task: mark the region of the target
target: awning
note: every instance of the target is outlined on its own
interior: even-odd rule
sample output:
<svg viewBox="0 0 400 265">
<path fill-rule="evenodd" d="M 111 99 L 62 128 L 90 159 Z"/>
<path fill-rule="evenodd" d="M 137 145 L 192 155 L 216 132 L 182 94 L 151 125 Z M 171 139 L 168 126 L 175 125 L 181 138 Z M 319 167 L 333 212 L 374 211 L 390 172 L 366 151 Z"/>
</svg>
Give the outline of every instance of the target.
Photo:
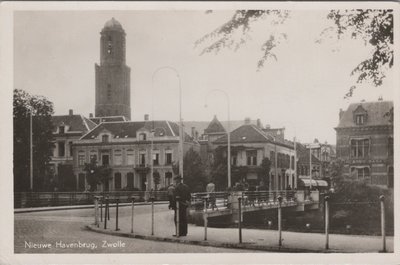
<svg viewBox="0 0 400 265">
<path fill-rule="evenodd" d="M 322 180 L 316 180 L 312 179 L 311 181 L 311 185 L 315 187 L 328 187 L 328 183 L 326 181 Z M 304 178 L 299 179 L 304 183 L 304 186 L 310 186 L 310 181 L 309 177 L 308 179 Z"/>
</svg>

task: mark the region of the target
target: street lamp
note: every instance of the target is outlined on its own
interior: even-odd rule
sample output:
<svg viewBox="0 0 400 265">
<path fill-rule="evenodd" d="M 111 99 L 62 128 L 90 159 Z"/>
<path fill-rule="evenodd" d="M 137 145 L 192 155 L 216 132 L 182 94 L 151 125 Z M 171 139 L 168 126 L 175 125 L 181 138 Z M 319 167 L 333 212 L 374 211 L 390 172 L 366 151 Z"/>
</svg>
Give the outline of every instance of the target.
<svg viewBox="0 0 400 265">
<path fill-rule="evenodd" d="M 225 97 L 227 101 L 227 116 L 228 120 L 227 131 L 227 159 L 228 179 L 228 187 L 231 187 L 231 155 L 230 136 L 230 99 L 228 93 L 221 89 L 212 89 L 214 90 L 210 90 L 206 97 L 206 102 L 209 95 L 213 92 L 221 92 Z"/>
<path fill-rule="evenodd" d="M 179 135 L 179 173 L 182 178 L 182 183 L 184 178 L 183 175 L 183 133 L 182 112 L 182 96 L 181 81 L 179 73 L 174 67 L 168 66 L 163 66 L 158 68 L 153 72 L 152 79 L 152 90 L 154 86 L 154 79 L 157 73 L 162 70 L 167 69 L 168 69 L 174 72 L 178 78 L 179 82 L 179 128 L 180 126 Z"/>
<path fill-rule="evenodd" d="M 32 106 L 28 106 L 29 113 L 30 119 L 30 133 L 29 131 L 30 137 L 29 135 L 30 139 L 30 191 L 33 191 L 33 130 L 32 113 Z"/>
<path fill-rule="evenodd" d="M 153 152 L 154 146 L 154 136 L 156 129 L 162 129 L 164 132 L 165 135 L 165 129 L 161 127 L 155 127 L 157 128 L 152 128 L 151 133 L 151 146 L 150 155 L 151 159 L 150 163 L 151 169 L 150 182 L 148 186 L 149 186 L 150 190 L 153 188 L 154 182 L 153 180 L 154 176 L 154 156 Z"/>
</svg>

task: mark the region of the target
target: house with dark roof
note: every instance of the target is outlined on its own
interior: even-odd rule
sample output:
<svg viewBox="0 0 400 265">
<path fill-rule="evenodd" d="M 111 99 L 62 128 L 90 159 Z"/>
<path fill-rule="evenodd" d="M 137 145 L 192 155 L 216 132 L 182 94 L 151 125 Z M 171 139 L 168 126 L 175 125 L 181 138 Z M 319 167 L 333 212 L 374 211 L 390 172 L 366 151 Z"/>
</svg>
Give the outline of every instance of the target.
<svg viewBox="0 0 400 265">
<path fill-rule="evenodd" d="M 168 186 L 172 181 L 175 174 L 172 166 L 179 161 L 179 127 L 176 123 L 164 120 L 156 121 L 143 120 L 145 121 L 131 121 L 101 122 L 97 126 L 87 133 L 73 146 L 74 158 L 74 163 L 73 167 L 78 183 L 86 183 L 86 173 L 84 169 L 85 164 L 94 160 L 97 164 L 108 166 L 111 170 L 110 179 L 103 184 L 98 186 L 97 190 L 109 191 L 118 190 L 149 190 L 153 189 L 157 190 Z M 183 150 L 184 154 L 191 148 L 199 153 L 199 144 L 190 135 L 184 134 Z M 151 166 L 153 166 L 153 176 L 157 176 L 157 178 L 151 178 Z"/>
<path fill-rule="evenodd" d="M 52 116 L 54 144 L 53 154 L 49 163 L 49 170 L 54 174 L 55 180 L 58 184 L 59 188 L 64 189 L 75 189 L 74 180 L 72 174 L 73 157 L 72 146 L 76 142 L 85 134 L 94 128 L 97 125 L 89 119 L 81 115 L 74 114 L 73 110 L 69 110 L 69 115 L 56 115 Z"/>
<path fill-rule="evenodd" d="M 281 190 L 286 189 L 289 185 L 294 189 L 297 185 L 297 180 L 294 163 L 295 159 L 294 145 L 288 141 L 283 139 L 279 139 L 265 131 L 262 127 L 247 122 L 230 133 L 231 159 L 232 172 L 240 168 L 240 171 L 243 175 L 241 180 L 247 182 L 251 185 L 257 185 L 266 186 L 271 190 Z M 219 149 L 223 152 L 223 156 L 226 157 L 227 147 L 227 135 L 225 134 L 211 143 L 215 149 Z M 260 171 L 262 162 L 266 157 L 271 161 L 270 174 L 267 176 L 260 175 Z M 267 183 L 263 183 L 265 179 Z"/>
<path fill-rule="evenodd" d="M 337 136 L 336 154 L 338 159 L 343 159 L 345 163 L 345 176 L 363 181 L 373 185 L 378 185 L 384 187 L 393 188 L 393 102 L 380 100 L 373 102 L 363 102 L 350 104 L 346 111 L 340 110 L 339 117 L 339 125 L 335 128 Z"/>
</svg>

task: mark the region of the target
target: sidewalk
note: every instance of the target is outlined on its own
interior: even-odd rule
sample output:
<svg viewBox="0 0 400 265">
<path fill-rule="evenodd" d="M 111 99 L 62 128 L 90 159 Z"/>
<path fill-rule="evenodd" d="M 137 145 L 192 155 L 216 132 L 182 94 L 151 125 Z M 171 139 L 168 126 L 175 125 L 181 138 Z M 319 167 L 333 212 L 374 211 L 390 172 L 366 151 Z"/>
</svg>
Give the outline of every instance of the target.
<svg viewBox="0 0 400 265">
<path fill-rule="evenodd" d="M 110 214 L 110 219 L 107 223 L 107 230 L 104 229 L 104 222 L 100 223 L 99 228 L 92 224 L 88 224 L 87 228 L 93 231 L 114 235 L 126 237 L 132 237 L 151 240 L 174 242 L 218 247 L 239 248 L 270 251 L 273 252 L 312 252 L 357 253 L 361 252 L 368 253 L 379 252 L 382 247 L 382 238 L 375 236 L 367 236 L 345 235 L 331 234 L 329 237 L 330 249 L 325 251 L 325 235 L 316 233 L 282 232 L 283 245 L 280 249 L 278 246 L 278 231 L 274 230 L 248 229 L 242 229 L 242 236 L 243 242 L 239 245 L 239 233 L 237 228 L 207 228 L 207 241 L 204 240 L 204 227 L 189 224 L 188 232 L 188 236 L 176 238 L 172 236 L 175 232 L 175 228 L 173 220 L 173 211 L 166 209 L 167 205 L 155 205 L 155 213 L 154 236 L 151 236 L 151 207 L 142 208 L 139 212 L 135 207 L 134 226 L 134 233 L 130 234 L 131 228 L 131 211 L 130 207 L 124 207 L 119 209 L 119 231 L 115 231 L 116 226 L 115 221 L 115 209 L 111 209 Z M 388 252 L 393 252 L 393 237 L 387 237 L 386 243 Z"/>
</svg>

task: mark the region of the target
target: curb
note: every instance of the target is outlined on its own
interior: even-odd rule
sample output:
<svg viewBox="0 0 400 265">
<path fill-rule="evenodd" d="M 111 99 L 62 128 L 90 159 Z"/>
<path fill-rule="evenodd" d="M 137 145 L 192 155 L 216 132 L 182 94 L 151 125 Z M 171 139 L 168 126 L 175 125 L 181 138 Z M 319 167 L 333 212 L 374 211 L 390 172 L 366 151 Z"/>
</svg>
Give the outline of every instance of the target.
<svg viewBox="0 0 400 265">
<path fill-rule="evenodd" d="M 64 210 L 85 209 L 89 209 L 94 208 L 94 205 L 75 205 L 73 206 L 66 206 L 50 207 L 30 208 L 24 208 L 14 209 L 14 214 L 23 213 L 37 212 L 52 211 Z M 141 202 L 139 203 L 135 203 L 135 206 L 151 205 L 151 203 L 149 202 Z M 120 202 L 119 207 L 130 206 L 133 204 L 129 203 L 121 203 Z M 169 203 L 164 201 L 160 201 L 158 202 L 154 202 L 154 205 L 166 204 Z M 109 204 L 110 207 L 116 207 L 116 203 L 111 203 L 113 204 Z"/>
<path fill-rule="evenodd" d="M 92 225 L 87 225 L 84 227 L 88 230 L 99 233 L 122 237 L 133 238 L 147 240 L 162 242 L 166 242 L 186 244 L 203 246 L 235 249 L 239 249 L 254 250 L 270 252 L 298 253 L 338 253 L 338 251 L 332 250 L 323 250 L 325 249 L 318 250 L 302 249 L 298 248 L 276 247 L 255 245 L 251 245 L 248 243 L 229 243 L 210 241 L 206 241 L 190 240 L 178 238 L 168 238 L 156 236 L 148 236 L 144 235 L 121 232 L 107 230 L 103 230 Z"/>
</svg>

